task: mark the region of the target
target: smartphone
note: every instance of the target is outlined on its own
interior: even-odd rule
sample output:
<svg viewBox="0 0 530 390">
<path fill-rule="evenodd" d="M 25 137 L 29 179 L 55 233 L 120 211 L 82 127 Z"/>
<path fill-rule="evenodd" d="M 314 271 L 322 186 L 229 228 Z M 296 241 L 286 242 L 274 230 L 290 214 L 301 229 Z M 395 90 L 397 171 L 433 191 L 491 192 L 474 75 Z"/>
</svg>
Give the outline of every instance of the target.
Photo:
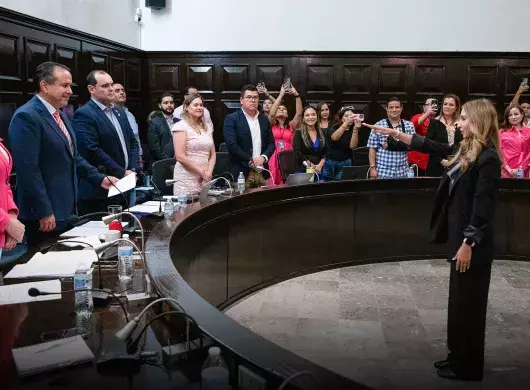
<svg viewBox="0 0 530 390">
<path fill-rule="evenodd" d="M 363 120 L 364 122 L 364 114 L 356 114 L 354 115 L 356 119 L 362 122 Z"/>
<path fill-rule="evenodd" d="M 290 77 L 286 77 L 283 82 L 283 85 L 284 89 L 290 89 L 292 86 L 291 82 L 291 78 Z"/>
<path fill-rule="evenodd" d="M 522 78 L 523 85 L 524 84 L 528 86 L 528 78 Z"/>
</svg>

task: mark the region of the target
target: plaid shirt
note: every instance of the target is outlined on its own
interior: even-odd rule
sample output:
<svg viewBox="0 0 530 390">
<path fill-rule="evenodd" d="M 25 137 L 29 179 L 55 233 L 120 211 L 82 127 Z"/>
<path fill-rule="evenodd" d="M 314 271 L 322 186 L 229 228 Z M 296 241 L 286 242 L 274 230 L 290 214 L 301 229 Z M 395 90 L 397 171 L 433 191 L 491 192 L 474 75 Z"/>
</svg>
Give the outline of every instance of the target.
<svg viewBox="0 0 530 390">
<path fill-rule="evenodd" d="M 372 131 L 369 137 L 367 145 L 370 148 L 377 149 L 376 160 L 376 167 L 379 178 L 406 178 L 409 170 L 408 159 L 408 151 L 390 151 L 383 148 L 383 144 L 387 141 L 388 136 L 384 136 Z M 401 122 L 396 128 L 408 134 L 415 134 L 414 125 L 410 121 L 403 120 L 405 129 L 401 129 Z M 381 120 L 374 125 L 389 128 L 386 120 Z"/>
</svg>

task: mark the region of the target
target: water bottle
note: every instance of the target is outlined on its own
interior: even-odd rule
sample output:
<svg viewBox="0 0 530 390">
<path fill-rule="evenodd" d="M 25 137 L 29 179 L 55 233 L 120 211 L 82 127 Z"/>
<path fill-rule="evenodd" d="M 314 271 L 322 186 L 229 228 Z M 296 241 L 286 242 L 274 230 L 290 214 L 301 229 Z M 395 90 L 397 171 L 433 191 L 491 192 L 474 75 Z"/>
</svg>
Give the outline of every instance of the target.
<svg viewBox="0 0 530 390">
<path fill-rule="evenodd" d="M 244 191 L 245 187 L 245 178 L 242 171 L 241 173 L 240 171 L 237 181 L 237 191 L 241 193 Z"/>
<path fill-rule="evenodd" d="M 123 281 L 132 279 L 133 271 L 133 247 L 131 243 L 124 241 L 120 241 L 118 248 L 118 275 L 120 280 Z M 129 234 L 124 234 L 123 236 L 124 240 L 129 238 Z"/>
<path fill-rule="evenodd" d="M 415 176 L 414 171 L 412 167 L 410 167 L 407 172 L 407 178 L 414 178 Z"/>
<path fill-rule="evenodd" d="M 524 176 L 524 171 L 522 166 L 520 166 L 517 171 L 516 174 L 516 178 L 523 178 Z"/>
<path fill-rule="evenodd" d="M 93 311 L 92 291 L 75 291 L 75 297 L 76 325 L 83 333 L 88 332 L 91 315 Z M 84 290 L 92 288 L 92 271 L 90 267 L 83 263 L 77 267 L 74 276 L 74 290 Z"/>
<path fill-rule="evenodd" d="M 164 212 L 166 217 L 170 217 L 173 214 L 174 210 L 174 205 L 171 199 L 172 198 L 168 198 L 164 205 Z"/>
<path fill-rule="evenodd" d="M 187 202 L 188 198 L 187 199 L 187 194 L 183 193 L 182 193 L 178 195 L 178 204 L 180 208 L 183 208 L 187 206 Z"/>
<path fill-rule="evenodd" d="M 221 356 L 220 348 L 216 347 L 211 347 L 208 351 L 209 356 L 203 365 L 201 375 L 202 390 L 225 390 L 229 388 L 229 371 L 226 364 Z"/>
</svg>

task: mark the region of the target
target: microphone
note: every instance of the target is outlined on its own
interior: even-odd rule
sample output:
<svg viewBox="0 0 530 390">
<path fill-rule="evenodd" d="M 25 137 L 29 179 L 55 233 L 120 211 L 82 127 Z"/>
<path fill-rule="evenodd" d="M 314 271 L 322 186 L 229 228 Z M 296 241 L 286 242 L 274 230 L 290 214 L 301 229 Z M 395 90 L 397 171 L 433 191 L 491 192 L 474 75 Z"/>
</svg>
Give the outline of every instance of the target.
<svg viewBox="0 0 530 390">
<path fill-rule="evenodd" d="M 117 295 L 115 295 L 112 291 L 108 290 L 96 289 L 75 289 L 63 291 L 55 292 L 47 292 L 41 291 L 34 287 L 28 288 L 28 296 L 35 297 L 49 295 L 60 295 L 64 293 L 87 291 L 98 292 L 112 295 L 114 299 L 116 299 L 122 310 L 127 321 L 129 322 L 128 315 L 125 307 Z M 126 295 L 124 299 L 127 299 Z"/>
<path fill-rule="evenodd" d="M 165 215 L 162 209 L 162 200 L 163 198 L 162 193 L 154 181 L 151 180 L 151 183 L 155 188 L 158 193 L 159 201 L 159 210 L 160 211 L 149 214 L 151 216 L 158 219 L 164 219 Z M 138 167 L 137 172 L 137 173 L 141 174 L 144 178 L 147 178 L 147 175 L 139 168 Z"/>
<path fill-rule="evenodd" d="M 97 171 L 105 176 L 105 178 L 107 178 L 111 184 L 121 195 L 125 201 L 126 206 L 127 204 L 127 209 L 131 208 L 128 200 L 120 189 L 113 183 L 112 182 L 106 173 L 106 168 L 102 165 L 101 165 L 97 167 Z"/>
</svg>

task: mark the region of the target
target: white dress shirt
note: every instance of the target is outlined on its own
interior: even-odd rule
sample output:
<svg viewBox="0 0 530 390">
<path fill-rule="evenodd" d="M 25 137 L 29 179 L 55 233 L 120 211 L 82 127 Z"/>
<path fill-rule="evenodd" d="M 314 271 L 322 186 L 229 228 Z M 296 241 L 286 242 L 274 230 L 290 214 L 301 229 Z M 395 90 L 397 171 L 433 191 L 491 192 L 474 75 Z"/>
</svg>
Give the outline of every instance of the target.
<svg viewBox="0 0 530 390">
<path fill-rule="evenodd" d="M 242 108 L 242 110 L 247 120 L 251 133 L 252 142 L 253 146 L 253 150 L 252 157 L 263 157 L 266 163 L 268 161 L 268 157 L 261 153 L 262 148 L 261 135 L 261 130 L 259 122 L 259 112 L 257 112 L 254 118 L 250 117 Z"/>
<path fill-rule="evenodd" d="M 127 116 L 128 121 L 130 125 L 134 135 L 137 141 L 139 149 L 139 155 L 142 156 L 143 152 L 139 136 L 139 127 L 137 123 L 133 114 L 129 111 L 127 107 L 123 107 Z"/>
</svg>

